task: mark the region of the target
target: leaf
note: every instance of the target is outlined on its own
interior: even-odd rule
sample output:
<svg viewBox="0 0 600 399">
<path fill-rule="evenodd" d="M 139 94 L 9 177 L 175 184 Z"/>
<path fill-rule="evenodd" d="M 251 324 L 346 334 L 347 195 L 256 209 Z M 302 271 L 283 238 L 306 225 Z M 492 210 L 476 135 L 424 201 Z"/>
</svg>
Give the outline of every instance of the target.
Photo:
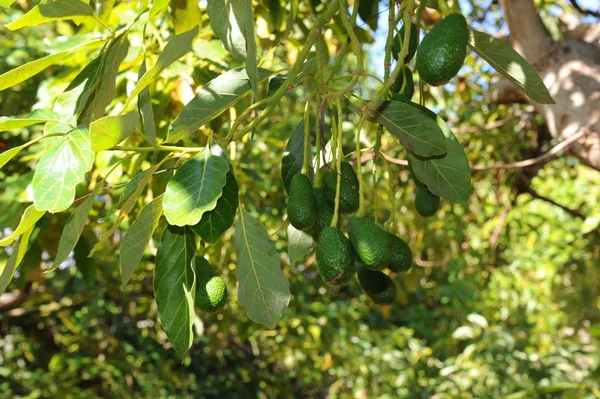
<svg viewBox="0 0 600 399">
<path fill-rule="evenodd" d="M 143 133 L 148 142 L 153 145 L 157 144 L 156 139 L 156 129 L 153 110 L 149 88 L 145 87 L 140 93 L 138 97 L 138 107 L 140 115 L 140 119 Z M 146 64 L 145 59 L 143 59 L 139 71 L 138 80 L 146 71 Z"/>
<path fill-rule="evenodd" d="M 362 0 L 359 4 L 358 14 L 361 18 L 373 31 L 377 30 L 378 20 L 378 0 Z"/>
<path fill-rule="evenodd" d="M 121 247 L 119 258 L 120 267 L 123 283 L 125 287 L 132 276 L 135 269 L 139 264 L 143 256 L 145 249 L 149 242 L 162 214 L 162 203 L 163 195 L 156 198 L 142 209 L 137 219 L 132 223 L 123 240 Z"/>
<path fill-rule="evenodd" d="M 150 173 L 152 172 L 150 168 L 143 171 L 139 172 L 126 184 L 122 194 L 116 204 L 111 207 L 111 210 L 120 208 L 124 203 L 127 200 L 134 194 L 140 185 L 142 179 L 147 182 L 151 176 Z"/>
<path fill-rule="evenodd" d="M 246 12 L 249 0 L 208 0 L 206 10 L 208 14 L 211 28 L 216 35 L 222 42 L 224 46 L 232 55 L 235 58 L 242 61 L 246 60 L 247 54 L 246 36 L 247 26 Z"/>
<path fill-rule="evenodd" d="M 40 123 L 45 123 L 49 121 L 62 122 L 60 115 L 52 111 L 47 110 L 43 109 L 38 109 L 27 115 L 19 117 L 0 117 L 0 132 L 8 130 L 21 128 L 29 126 Z"/>
<path fill-rule="evenodd" d="M 95 152 L 99 152 L 107 150 L 113 147 L 128 137 L 137 130 L 139 118 L 138 112 L 133 111 L 128 113 L 114 116 L 107 116 L 93 121 L 90 125 L 90 133 L 92 145 L 91 149 Z"/>
<path fill-rule="evenodd" d="M 0 0 L 0 6 L 5 7 L 9 7 L 17 0 Z"/>
<path fill-rule="evenodd" d="M 23 259 L 27 250 L 30 236 L 33 230 L 33 225 L 31 228 L 25 231 L 21 237 L 19 242 L 4 265 L 0 265 L 0 296 L 4 293 L 10 282 L 17 268 Z"/>
<path fill-rule="evenodd" d="M 0 154 L 0 169 L 23 149 L 28 145 L 26 144 L 20 146 L 12 148 L 1 153 Z"/>
<path fill-rule="evenodd" d="M 434 194 L 445 198 L 454 203 L 463 204 L 467 202 L 471 192 L 471 177 L 470 168 L 466 156 L 462 147 L 454 135 L 441 118 L 437 116 L 437 122 L 446 137 L 447 149 L 447 153 L 441 157 L 423 158 L 409 152 L 408 156 L 411 163 L 412 169 L 418 179 L 422 182 L 427 185 L 428 190 Z"/>
<path fill-rule="evenodd" d="M 255 34 L 254 27 L 253 9 L 252 0 L 246 0 L 244 3 L 244 8 L 245 12 L 243 25 L 246 27 L 245 31 L 246 49 L 247 53 L 246 62 L 246 71 L 249 78 L 250 85 L 253 90 L 253 100 L 258 102 L 259 96 L 259 89 L 258 66 Z"/>
<path fill-rule="evenodd" d="M 158 309 L 158 314 L 163 328 L 176 352 L 183 358 L 193 343 L 193 334 L 192 329 L 194 318 L 195 274 L 195 245 L 194 234 L 186 227 L 167 226 L 162 236 L 157 249 L 156 260 L 153 283 L 155 297 Z"/>
<path fill-rule="evenodd" d="M 28 12 L 16 20 L 6 25 L 7 28 L 12 31 L 25 27 L 39 25 L 44 23 L 59 20 L 70 19 L 93 18 L 93 9 L 87 4 L 81 1 L 75 0 L 55 0 L 54 2 L 46 4 L 41 4 L 34 7 Z"/>
<path fill-rule="evenodd" d="M 399 139 L 401 144 L 409 150 L 420 156 L 427 157 L 441 155 L 446 152 L 446 144 L 444 135 L 433 119 L 421 111 L 410 105 L 399 101 L 384 101 L 374 113 L 378 122 L 382 125 L 393 135 Z"/>
<path fill-rule="evenodd" d="M 484 59 L 498 72 L 520 88 L 534 101 L 541 104 L 555 104 L 543 81 L 535 69 L 508 44 L 483 32 L 475 30 L 470 30 L 469 47 L 475 51 L 478 55 Z"/>
<path fill-rule="evenodd" d="M 170 5 L 171 13 L 171 17 L 175 26 L 175 32 L 178 34 L 189 30 L 199 24 L 202 19 L 202 15 L 198 6 L 198 0 L 171 0 Z"/>
<path fill-rule="evenodd" d="M 30 206 L 26 208 L 22 216 L 18 226 L 13 233 L 6 237 L 0 239 L 0 246 L 6 246 L 12 244 L 15 239 L 26 231 L 33 228 L 37 222 L 46 212 L 36 210 L 34 206 L 30 204 Z"/>
<path fill-rule="evenodd" d="M 307 233 L 297 229 L 290 224 L 287 228 L 287 232 L 288 244 L 287 246 L 290 263 L 293 266 L 303 259 L 312 249 L 313 241 L 312 237 Z"/>
<path fill-rule="evenodd" d="M 198 92 L 195 96 L 182 110 L 175 120 L 171 124 L 166 143 L 174 143 L 194 133 L 199 128 L 212 120 L 250 93 L 251 88 L 248 76 L 246 70 L 234 69 L 223 74 L 212 80 Z M 259 69 L 259 82 L 266 80 L 272 72 L 263 69 Z"/>
<path fill-rule="evenodd" d="M 288 306 L 291 296 L 289 288 L 289 283 L 282 271 L 280 257 L 262 224 L 241 207 L 235 233 L 235 250 L 238 262 L 238 300 L 245 309 L 248 316 L 251 320 L 273 327 L 281 317 L 284 309 Z"/>
<path fill-rule="evenodd" d="M 204 213 L 214 209 L 226 183 L 226 175 L 231 168 L 224 155 L 216 155 L 207 147 L 180 167 L 167 185 L 164 196 L 163 207 L 165 215 L 169 224 L 180 226 L 197 224 L 201 219 Z"/>
<path fill-rule="evenodd" d="M 301 120 L 293 131 L 289 140 L 283 153 L 281 164 L 281 172 L 282 178 L 286 192 L 289 192 L 289 188 L 291 183 L 292 178 L 302 170 L 304 150 L 304 120 Z M 308 172 L 310 177 L 312 177 L 313 168 L 312 166 L 311 157 L 309 157 Z"/>
<path fill-rule="evenodd" d="M 226 182 L 221 196 L 218 200 L 214 210 L 204 213 L 199 223 L 193 226 L 192 229 L 202 240 L 208 244 L 215 244 L 220 238 L 223 233 L 232 226 L 238 207 L 238 196 L 239 188 L 232 170 L 226 174 Z"/>
<path fill-rule="evenodd" d="M 98 190 L 104 186 L 104 183 L 99 183 L 94 188 L 87 198 L 82 202 L 70 216 L 63 229 L 57 252 L 52 265 L 47 271 L 48 272 L 56 270 L 69 256 L 74 249 L 86 225 L 89 213 L 97 194 Z"/>
<path fill-rule="evenodd" d="M 42 156 L 36 167 L 32 183 L 35 208 L 41 211 L 45 210 L 52 213 L 64 211 L 71 205 L 74 199 L 76 186 L 83 181 L 86 173 L 92 168 L 95 154 L 91 149 L 90 135 L 85 127 L 80 127 L 51 142 Z"/>
<path fill-rule="evenodd" d="M 170 0 L 154 0 L 150 9 L 149 18 L 153 17 L 157 14 L 168 5 L 169 1 Z"/>
<path fill-rule="evenodd" d="M 124 110 L 130 102 L 139 95 L 140 92 L 145 88 L 167 67 L 190 51 L 194 39 L 198 33 L 198 26 L 195 26 L 193 29 L 173 37 L 169 40 L 159 56 L 155 65 L 150 69 L 140 78 L 131 94 L 130 94 L 123 107 Z"/>
</svg>

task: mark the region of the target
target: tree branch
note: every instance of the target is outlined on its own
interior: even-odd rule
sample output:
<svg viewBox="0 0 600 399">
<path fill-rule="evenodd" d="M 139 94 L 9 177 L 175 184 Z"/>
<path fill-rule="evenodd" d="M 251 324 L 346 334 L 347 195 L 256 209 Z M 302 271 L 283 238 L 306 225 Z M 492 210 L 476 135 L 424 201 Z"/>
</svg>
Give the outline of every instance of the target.
<svg viewBox="0 0 600 399">
<path fill-rule="evenodd" d="M 594 10 L 589 10 L 584 8 L 579 5 L 577 0 L 570 0 L 571 3 L 576 10 L 581 13 L 584 14 L 596 17 L 596 18 L 600 18 L 600 12 L 592 11 Z"/>
<path fill-rule="evenodd" d="M 572 216 L 585 220 L 587 218 L 582 213 L 577 210 L 569 208 L 547 197 L 541 195 L 536 192 L 528 183 L 524 183 L 525 191 L 526 192 L 531 195 L 534 199 L 538 199 L 549 203 L 561 209 Z"/>
</svg>

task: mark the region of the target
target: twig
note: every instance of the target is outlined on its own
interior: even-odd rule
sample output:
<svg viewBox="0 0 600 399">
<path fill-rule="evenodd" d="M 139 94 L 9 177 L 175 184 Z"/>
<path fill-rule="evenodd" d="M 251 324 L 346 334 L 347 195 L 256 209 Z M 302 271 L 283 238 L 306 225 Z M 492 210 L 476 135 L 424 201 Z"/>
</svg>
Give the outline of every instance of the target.
<svg viewBox="0 0 600 399">
<path fill-rule="evenodd" d="M 578 4 L 578 0 L 570 0 L 571 3 L 576 10 L 583 14 L 589 15 L 593 16 L 597 18 L 600 18 L 600 12 L 598 12 L 591 10 L 586 9 L 582 7 Z"/>
</svg>

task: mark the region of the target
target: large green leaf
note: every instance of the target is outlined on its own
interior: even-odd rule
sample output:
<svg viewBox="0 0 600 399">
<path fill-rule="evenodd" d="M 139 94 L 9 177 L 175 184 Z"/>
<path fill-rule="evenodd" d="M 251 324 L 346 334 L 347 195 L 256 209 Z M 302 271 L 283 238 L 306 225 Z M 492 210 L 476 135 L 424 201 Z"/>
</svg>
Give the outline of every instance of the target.
<svg viewBox="0 0 600 399">
<path fill-rule="evenodd" d="M 158 309 L 158 313 L 163 329 L 176 352 L 183 358 L 193 343 L 193 331 L 195 287 L 195 244 L 194 235 L 188 227 L 167 226 L 162 236 L 157 249 L 156 260 L 153 283 L 155 297 Z"/>
<path fill-rule="evenodd" d="M 186 105 L 176 119 L 172 122 L 167 140 L 168 143 L 174 143 L 194 133 L 199 128 L 214 119 L 245 96 L 249 94 L 252 88 L 246 71 L 241 69 L 233 69 L 223 74 L 212 80 L 198 92 L 194 98 Z M 272 72 L 263 69 L 259 69 L 259 82 L 266 80 Z"/>
<path fill-rule="evenodd" d="M 79 20 L 93 17 L 93 10 L 89 4 L 76 0 L 57 0 L 47 4 L 41 4 L 34 7 L 28 12 L 16 20 L 6 25 L 8 29 L 13 31 L 23 27 L 34 26 L 53 21 L 58 20 L 70 19 Z"/>
<path fill-rule="evenodd" d="M 232 226 L 238 207 L 238 196 L 239 188 L 232 169 L 226 174 L 226 182 L 221 196 L 218 200 L 214 210 L 204 213 L 199 223 L 192 227 L 193 231 L 205 242 L 209 244 L 217 243 L 223 233 Z"/>
<path fill-rule="evenodd" d="M 61 236 L 57 252 L 52 265 L 48 272 L 55 270 L 67 259 L 75 247 L 86 225 L 89 213 L 98 191 L 105 183 L 100 183 L 95 186 L 93 191 L 89 195 L 76 209 L 70 216 L 66 223 Z"/>
<path fill-rule="evenodd" d="M 17 268 L 23 259 L 27 250 L 30 236 L 33 230 L 34 226 L 31 226 L 28 230 L 24 231 L 17 246 L 14 249 L 7 261 L 3 264 L 0 263 L 0 296 L 4 293 L 14 274 Z"/>
<path fill-rule="evenodd" d="M 140 115 L 140 120 L 143 134 L 150 144 L 156 144 L 156 129 L 154 115 L 149 87 L 145 87 L 140 93 L 138 97 L 138 108 Z M 146 71 L 146 63 L 143 59 L 139 70 L 138 79 L 142 77 Z"/>
<path fill-rule="evenodd" d="M 441 118 L 437 116 L 437 122 L 445 136 L 447 144 L 447 153 L 441 157 L 423 158 L 409 152 L 408 156 L 410 160 L 413 172 L 420 181 L 427 185 L 428 190 L 434 194 L 445 198 L 454 203 L 458 203 L 462 204 L 466 203 L 471 193 L 471 177 L 470 168 L 466 156 L 462 147 L 454 135 Z"/>
<path fill-rule="evenodd" d="M 311 236 L 307 233 L 303 231 L 297 229 L 290 224 L 287 228 L 287 239 L 288 243 L 287 248 L 290 261 L 290 265 L 294 265 L 300 261 L 311 251 L 313 244 L 313 240 Z"/>
<path fill-rule="evenodd" d="M 162 214 L 162 202 L 163 196 L 161 195 L 155 199 L 143 208 L 138 217 L 131 225 L 129 229 L 126 233 L 122 243 L 119 258 L 120 268 L 124 287 L 127 284 L 135 269 L 139 264 L 143 256 L 146 247 L 149 242 Z"/>
<path fill-rule="evenodd" d="M 138 126 L 139 116 L 138 112 L 133 111 L 125 114 L 104 117 L 93 121 L 90 125 L 90 135 L 92 143 L 92 150 L 96 152 L 104 151 L 113 147 L 128 137 L 137 130 Z"/>
<path fill-rule="evenodd" d="M 290 300 L 289 283 L 282 271 L 280 256 L 274 245 L 269 239 L 267 232 L 262 224 L 241 207 L 235 231 L 235 250 L 237 258 L 237 268 L 239 285 L 238 290 L 238 300 L 245 309 L 248 316 L 251 320 L 273 327 L 281 317 Z"/>
<path fill-rule="evenodd" d="M 209 20 L 212 30 L 223 43 L 224 47 L 231 53 L 233 57 L 239 60 L 246 60 L 247 54 L 246 32 L 248 28 L 247 24 L 248 22 L 246 15 L 248 2 L 251 6 L 251 0 L 207 0 L 207 10 L 209 16 Z"/>
<path fill-rule="evenodd" d="M 149 85 L 163 70 L 190 51 L 192 47 L 192 43 L 198 32 L 198 26 L 195 26 L 193 29 L 175 36 L 169 40 L 160 54 L 156 64 L 151 68 L 140 78 L 131 94 L 129 96 L 125 103 L 124 108 L 135 98 L 139 95 L 141 91 Z"/>
<path fill-rule="evenodd" d="M 84 180 L 85 174 L 92 168 L 95 153 L 91 149 L 91 144 L 89 132 L 86 128 L 80 127 L 57 139 L 47 139 L 47 142 L 52 142 L 42 156 L 36 167 L 33 179 L 33 195 L 35 207 L 40 211 L 45 210 L 53 213 L 65 210 L 71 205 L 74 199 L 76 186 Z"/>
<path fill-rule="evenodd" d="M 301 120 L 296 127 L 295 127 L 283 153 L 281 163 L 281 174 L 286 192 L 289 192 L 289 189 L 293 176 L 301 172 L 303 164 L 304 148 L 304 120 Z M 311 177 L 313 170 L 312 166 L 311 157 L 309 157 L 308 172 Z"/>
<path fill-rule="evenodd" d="M 475 30 L 470 30 L 469 46 L 481 57 L 487 61 L 498 72 L 513 83 L 519 87 L 534 101 L 541 104 L 553 104 L 555 103 L 536 70 L 508 44 L 483 32 Z"/>
<path fill-rule="evenodd" d="M 18 117 L 0 117 L 0 132 L 8 130 L 21 128 L 40 123 L 45 123 L 50 121 L 61 122 L 61 117 L 55 112 L 43 109 L 38 109 L 27 115 Z"/>
<path fill-rule="evenodd" d="M 19 224 L 12 234 L 4 238 L 0 239 L 0 246 L 6 246 L 12 244 L 15 239 L 26 231 L 33 228 L 37 222 L 46 212 L 44 211 L 38 211 L 32 204 L 26 208 L 22 216 Z"/>
<path fill-rule="evenodd" d="M 226 174 L 230 171 L 230 166 L 224 155 L 213 154 L 210 148 L 206 148 L 181 166 L 167 185 L 163 203 L 164 213 L 169 224 L 180 226 L 197 224 L 205 213 L 214 209 L 226 183 Z"/>
</svg>

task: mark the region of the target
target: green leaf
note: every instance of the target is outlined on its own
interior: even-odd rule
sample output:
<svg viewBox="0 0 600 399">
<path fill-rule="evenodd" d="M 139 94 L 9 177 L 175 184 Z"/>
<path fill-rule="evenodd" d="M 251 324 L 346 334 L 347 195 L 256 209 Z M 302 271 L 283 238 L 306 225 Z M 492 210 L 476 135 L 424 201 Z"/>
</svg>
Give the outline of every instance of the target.
<svg viewBox="0 0 600 399">
<path fill-rule="evenodd" d="M 158 309 L 158 313 L 163 329 L 166 333 L 171 344 L 180 357 L 184 356 L 192 345 L 193 339 L 193 333 L 192 329 L 194 318 L 195 274 L 195 245 L 194 234 L 186 227 L 167 226 L 163 234 L 157 249 L 156 260 L 153 283 L 155 297 Z"/>
<path fill-rule="evenodd" d="M 39 25 L 48 22 L 67 19 L 81 20 L 83 18 L 93 18 L 93 9 L 87 4 L 81 1 L 75 0 L 55 0 L 54 2 L 46 4 L 41 4 L 34 7 L 24 15 L 16 20 L 6 25 L 7 28 L 12 31 L 25 27 Z"/>
<path fill-rule="evenodd" d="M 529 97 L 532 101 L 542 104 L 553 104 L 555 103 L 539 75 L 535 69 L 508 44 L 483 32 L 475 30 L 470 30 L 469 46 L 481 57 L 487 61 L 496 71 L 523 90 Z"/>
<path fill-rule="evenodd" d="M 188 31 L 200 23 L 202 19 L 202 15 L 199 8 L 197 0 L 171 0 L 170 4 L 171 18 L 175 27 L 175 31 L 177 34 Z"/>
<path fill-rule="evenodd" d="M 40 123 L 45 123 L 51 121 L 62 122 L 60 115 L 52 111 L 47 110 L 43 109 L 38 109 L 27 115 L 18 117 L 0 117 L 0 132 L 8 130 L 21 128 L 29 126 Z"/>
<path fill-rule="evenodd" d="M 378 6 L 379 0 L 363 0 L 359 3 L 359 7 L 358 11 L 359 15 L 364 22 L 373 30 L 377 30 L 378 20 Z"/>
<path fill-rule="evenodd" d="M 12 148 L 1 153 L 0 156 L 0 169 L 23 149 L 28 145 L 26 144 L 20 146 Z"/>
<path fill-rule="evenodd" d="M 253 100 L 258 102 L 259 96 L 258 62 L 257 58 L 256 41 L 254 27 L 253 9 L 252 0 L 246 0 L 244 3 L 245 7 L 244 24 L 246 26 L 245 33 L 247 55 L 246 60 L 246 70 L 254 95 Z"/>
<path fill-rule="evenodd" d="M 313 240 L 311 236 L 307 233 L 297 229 L 290 224 L 287 228 L 287 234 L 288 244 L 287 246 L 290 263 L 293 266 L 303 259 L 311 251 L 313 244 Z"/>
<path fill-rule="evenodd" d="M 90 135 L 87 129 L 82 126 L 57 139 L 47 139 L 48 148 L 42 156 L 36 167 L 33 179 L 33 195 L 35 207 L 39 210 L 45 210 L 52 213 L 64 211 L 71 205 L 74 199 L 76 186 L 83 181 L 86 173 L 92 168 L 95 154 L 91 149 Z"/>
<path fill-rule="evenodd" d="M 248 316 L 251 320 L 273 327 L 281 317 L 290 300 L 289 283 L 282 271 L 280 257 L 273 244 L 269 239 L 267 232 L 262 224 L 241 207 L 235 231 L 235 250 L 238 262 L 237 268 L 239 285 L 238 290 L 238 300 L 245 309 Z"/>
<path fill-rule="evenodd" d="M 139 95 L 141 91 L 149 85 L 163 70 L 190 51 L 192 46 L 192 42 L 198 33 L 198 26 L 196 26 L 187 32 L 177 35 L 170 39 L 160 54 L 156 64 L 143 75 L 137 83 L 134 89 L 124 104 L 123 109 L 125 109 L 130 102 Z"/>
<path fill-rule="evenodd" d="M 113 147 L 128 137 L 137 130 L 138 126 L 139 116 L 138 112 L 133 111 L 128 113 L 114 116 L 107 116 L 93 121 L 90 125 L 90 135 L 92 143 L 92 149 L 95 153 L 107 150 Z"/>
<path fill-rule="evenodd" d="M 437 122 L 445 135 L 447 146 L 447 152 L 443 157 L 423 158 L 409 152 L 408 155 L 413 171 L 418 179 L 426 185 L 429 191 L 438 196 L 443 197 L 452 202 L 462 204 L 466 203 L 471 193 L 471 177 L 470 168 L 466 156 L 462 147 L 454 135 L 441 118 L 437 116 Z"/>
<path fill-rule="evenodd" d="M 199 223 L 191 228 L 202 240 L 208 244 L 215 244 L 220 238 L 223 233 L 232 226 L 238 207 L 238 196 L 239 188 L 232 170 L 226 174 L 226 182 L 221 196 L 218 200 L 214 210 L 204 213 Z"/>
<path fill-rule="evenodd" d="M 283 153 L 281 164 L 281 172 L 282 178 L 286 192 L 289 192 L 289 189 L 293 176 L 301 172 L 303 164 L 304 146 L 304 120 L 301 120 L 297 126 L 295 127 Z M 311 178 L 312 176 L 313 169 L 311 160 L 309 156 L 308 172 Z"/>
<path fill-rule="evenodd" d="M 230 171 L 230 166 L 224 155 L 213 154 L 210 148 L 206 148 L 181 166 L 167 185 L 164 196 L 163 207 L 165 215 L 169 224 L 178 226 L 195 225 L 200 221 L 204 213 L 214 209 L 226 183 L 226 174 Z"/>
<path fill-rule="evenodd" d="M 167 143 L 174 143 L 194 133 L 199 128 L 212 120 L 250 93 L 251 87 L 246 70 L 234 69 L 223 74 L 212 80 L 198 92 L 194 98 L 185 106 L 170 127 Z M 266 80 L 272 72 L 263 69 L 259 69 L 259 82 Z"/>
<path fill-rule="evenodd" d="M 148 142 L 153 145 L 157 144 L 156 139 L 156 129 L 153 110 L 149 88 L 145 87 L 140 93 L 138 97 L 138 108 L 140 115 L 140 119 L 143 133 Z M 139 71 L 138 80 L 146 71 L 146 63 L 143 59 Z"/>
<path fill-rule="evenodd" d="M 162 202 L 163 196 L 161 195 L 145 206 L 141 211 L 137 219 L 131 225 L 129 229 L 126 233 L 122 243 L 119 258 L 120 268 L 123 281 L 123 286 L 126 286 L 132 275 L 135 269 L 139 264 L 143 256 L 145 249 L 149 242 L 162 214 Z"/>
<path fill-rule="evenodd" d="M 30 206 L 26 208 L 21 218 L 20 222 L 18 226 L 13 233 L 6 237 L 0 239 L 0 246 L 6 246 L 12 244 L 15 239 L 26 231 L 33 228 L 37 222 L 46 212 L 36 210 L 34 206 L 30 204 Z"/>
<path fill-rule="evenodd" d="M 46 272 L 49 272 L 56 270 L 69 256 L 69 255 L 74 249 L 86 225 L 89 213 L 95 199 L 98 191 L 105 183 L 100 183 L 95 186 L 93 191 L 89 195 L 76 209 L 70 216 L 63 229 L 57 252 L 52 265 Z"/>
<path fill-rule="evenodd" d="M 168 5 L 169 1 L 170 0 L 154 0 L 150 9 L 149 18 L 153 17 L 157 14 Z"/>
<path fill-rule="evenodd" d="M 246 33 L 248 28 L 247 24 L 248 22 L 246 17 L 247 3 L 251 4 L 251 0 L 208 0 L 206 9 L 209 16 L 209 20 L 211 28 L 218 38 L 222 41 L 225 48 L 231 53 L 234 58 L 244 61 L 247 56 Z"/>
<path fill-rule="evenodd" d="M 111 207 L 111 210 L 120 208 L 136 191 L 140 185 L 143 180 L 147 182 L 151 176 L 150 174 L 152 171 L 150 168 L 143 171 L 138 172 L 125 186 L 124 190 L 116 204 Z"/>
<path fill-rule="evenodd" d="M 4 293 L 10 282 L 17 268 L 23 259 L 27 250 L 29 239 L 34 227 L 32 225 L 30 229 L 26 230 L 21 237 L 19 242 L 4 265 L 0 264 L 0 296 Z"/>
<path fill-rule="evenodd" d="M 0 6 L 5 7 L 9 7 L 17 0 L 0 0 Z"/>
</svg>

